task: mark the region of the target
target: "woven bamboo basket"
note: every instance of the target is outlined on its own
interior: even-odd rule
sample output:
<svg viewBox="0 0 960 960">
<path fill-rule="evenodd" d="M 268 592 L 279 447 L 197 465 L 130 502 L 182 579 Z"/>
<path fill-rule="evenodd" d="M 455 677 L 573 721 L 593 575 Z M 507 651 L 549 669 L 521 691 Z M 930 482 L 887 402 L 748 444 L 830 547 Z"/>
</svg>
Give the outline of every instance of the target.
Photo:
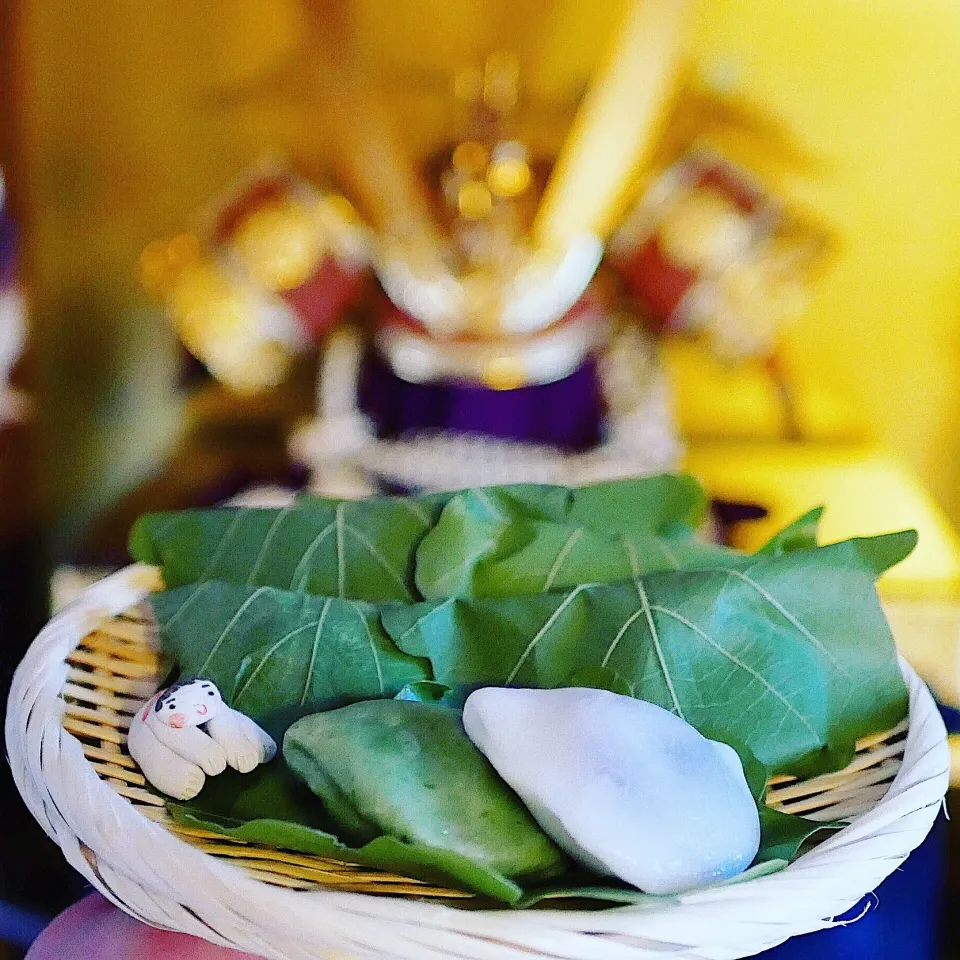
<svg viewBox="0 0 960 960">
<path fill-rule="evenodd" d="M 908 722 L 860 742 L 854 761 L 844 771 L 804 781 L 779 778 L 768 785 L 767 803 L 816 820 L 844 819 L 850 822 L 778 873 L 639 905 L 596 910 L 564 909 L 562 904 L 524 911 L 484 909 L 467 894 L 344 863 L 236 841 L 173 824 L 126 750 L 126 730 L 136 706 L 155 692 L 163 672 L 144 598 L 160 584 L 154 568 L 134 565 L 94 585 L 50 622 L 34 643 L 14 677 L 6 723 L 6 745 L 14 777 L 29 808 L 72 865 L 117 906 L 145 922 L 276 960 L 340 960 L 344 957 L 465 958 L 472 960 L 636 960 L 667 956 L 675 960 L 722 960 L 749 956 L 799 934 L 830 926 L 885 878 L 918 846 L 934 823 L 947 787 L 950 761 L 943 724 L 930 693 L 905 661 L 901 665 L 911 696 Z"/>
</svg>

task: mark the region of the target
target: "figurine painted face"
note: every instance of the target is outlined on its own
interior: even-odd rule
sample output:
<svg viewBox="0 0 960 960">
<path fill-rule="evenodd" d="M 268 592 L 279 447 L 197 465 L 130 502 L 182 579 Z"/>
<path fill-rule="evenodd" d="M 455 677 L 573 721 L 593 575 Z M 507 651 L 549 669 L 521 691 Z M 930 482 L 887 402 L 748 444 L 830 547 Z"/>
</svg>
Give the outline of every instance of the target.
<svg viewBox="0 0 960 960">
<path fill-rule="evenodd" d="M 223 707 L 223 701 L 217 688 L 211 681 L 199 679 L 176 684 L 167 689 L 157 699 L 153 707 L 156 718 L 166 725 L 177 729 L 189 726 L 198 726 L 211 720 Z"/>
</svg>

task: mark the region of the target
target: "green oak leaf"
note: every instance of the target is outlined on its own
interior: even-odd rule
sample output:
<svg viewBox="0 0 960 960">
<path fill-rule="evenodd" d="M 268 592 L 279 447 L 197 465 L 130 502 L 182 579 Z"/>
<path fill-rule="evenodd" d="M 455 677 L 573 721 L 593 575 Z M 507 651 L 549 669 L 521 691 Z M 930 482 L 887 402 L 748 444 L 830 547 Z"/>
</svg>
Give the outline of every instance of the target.
<svg viewBox="0 0 960 960">
<path fill-rule="evenodd" d="M 434 525 L 445 498 L 437 495 L 426 497 L 378 497 L 360 501 L 335 501 L 312 497 L 301 498 L 283 509 L 241 507 L 149 514 L 136 522 L 130 537 L 130 552 L 136 560 L 160 566 L 168 588 L 201 581 L 217 580 L 255 587 L 270 586 L 304 593 L 376 601 L 420 599 L 414 584 L 414 554 L 424 535 Z"/>
<path fill-rule="evenodd" d="M 565 685 L 580 670 L 610 669 L 641 699 L 656 703 L 685 718 L 706 736 L 750 750 L 768 772 L 803 776 L 842 768 L 853 756 L 856 738 L 894 726 L 906 714 L 907 692 L 898 668 L 895 647 L 873 584 L 879 568 L 903 552 L 912 537 L 894 534 L 866 546 L 864 541 L 852 541 L 780 556 L 751 558 L 741 564 L 710 570 L 656 574 L 622 585 L 581 585 L 569 591 L 513 597 L 452 598 L 432 603 L 384 608 L 383 625 L 402 651 L 429 659 L 435 680 L 456 689 L 495 685 L 547 688 Z"/>
<path fill-rule="evenodd" d="M 425 703 L 442 703 L 449 706 L 449 698 L 453 691 L 447 686 L 429 680 L 427 681 L 418 681 L 405 685 L 393 698 L 397 700 Z"/>
<path fill-rule="evenodd" d="M 597 883 L 595 877 L 584 874 L 576 878 L 566 878 L 564 883 L 531 890 L 513 905 L 518 908 L 527 908 L 547 901 L 594 900 L 623 905 L 653 905 L 679 902 L 678 897 L 671 895 L 664 896 L 647 894 L 637 889 L 613 882 Z M 788 860 L 772 858 L 755 864 L 742 873 L 728 880 L 711 885 L 710 889 L 734 885 L 777 873 L 788 865 Z"/>
<path fill-rule="evenodd" d="M 906 712 L 906 692 L 872 582 L 911 551 L 917 537 L 910 531 L 817 547 L 818 509 L 802 516 L 751 557 L 698 541 L 694 533 L 707 508 L 703 491 L 690 477 L 660 477 L 581 488 L 521 485 L 423 497 L 341 502 L 307 496 L 284 510 L 227 509 L 147 516 L 134 529 L 130 545 L 138 560 L 161 565 L 170 590 L 152 597 L 164 644 L 183 674 L 204 673 L 218 683 L 226 698 L 279 737 L 299 717 L 361 700 L 390 698 L 458 707 L 477 685 L 593 686 L 646 699 L 679 713 L 706 735 L 737 748 L 761 812 L 762 842 L 756 863 L 740 881 L 783 866 L 815 831 L 837 828 L 768 809 L 761 801 L 768 772 L 806 776 L 840 768 L 850 759 L 856 738 L 894 725 Z M 519 907 L 554 898 L 633 903 L 656 899 L 591 875 L 564 875 L 550 887 L 522 889 L 507 877 L 457 855 L 383 836 L 360 848 L 344 845 L 327 811 L 279 759 L 246 776 L 212 777 L 198 799 L 170 807 L 183 821 L 242 838 L 459 886 Z"/>
<path fill-rule="evenodd" d="M 756 862 L 761 863 L 770 861 L 781 862 L 788 862 L 795 858 L 801 846 L 808 840 L 822 831 L 831 832 L 841 828 L 844 824 L 840 822 L 818 822 L 795 815 L 785 813 L 761 804 L 760 810 L 761 826 L 761 845 Z"/>
<path fill-rule="evenodd" d="M 681 474 L 664 474 L 655 476 L 608 481 L 576 488 L 530 485 L 511 485 L 486 489 L 494 509 L 506 506 L 523 512 L 532 518 L 548 521 L 582 524 L 598 530 L 626 528 L 651 532 L 661 532 L 678 523 L 691 527 L 698 527 L 706 518 L 708 501 L 701 484 L 693 476 Z"/>
<path fill-rule="evenodd" d="M 273 733 L 298 716 L 364 699 L 392 697 L 406 685 L 430 678 L 425 662 L 400 652 L 383 630 L 376 605 L 334 597 L 318 597 L 265 587 L 249 587 L 212 580 L 151 595 L 150 602 L 159 625 L 162 647 L 174 657 L 182 673 L 213 679 L 230 705 L 262 723 Z"/>
<path fill-rule="evenodd" d="M 860 561 L 873 571 L 874 576 L 878 577 L 907 557 L 917 545 L 918 535 L 916 530 L 906 530 L 879 536 L 854 538 L 835 545 L 839 547 L 843 546 L 857 555 Z"/>
<path fill-rule="evenodd" d="M 167 807 L 176 822 L 191 828 L 206 830 L 239 840 L 360 865 L 433 884 L 467 890 L 509 904 L 517 903 L 524 893 L 520 886 L 494 869 L 455 853 L 382 836 L 356 847 L 344 843 L 322 825 L 317 813 L 323 809 L 305 787 L 299 786 L 308 796 L 311 803 L 299 816 L 290 814 L 291 804 L 288 786 L 282 777 L 271 780 L 261 776 L 259 805 L 263 808 L 263 815 L 249 818 L 224 815 L 218 811 L 218 801 L 204 796 L 208 788 L 190 803 L 167 802 Z"/>
<path fill-rule="evenodd" d="M 825 508 L 820 506 L 809 511 L 805 514 L 776 534 L 758 551 L 757 555 L 779 556 L 799 550 L 815 549 L 818 545 L 818 534 L 820 522 Z"/>
<path fill-rule="evenodd" d="M 736 555 L 726 548 L 702 542 L 694 533 L 706 509 L 706 498 L 698 483 L 689 476 L 659 476 L 568 490 L 561 488 L 500 488 L 468 490 L 454 496 L 445 507 L 435 527 L 426 535 L 417 552 L 416 581 L 421 594 L 431 600 L 456 595 L 489 596 L 535 593 L 568 588 L 582 583 L 617 582 L 661 570 L 702 568 L 727 564 Z"/>
</svg>

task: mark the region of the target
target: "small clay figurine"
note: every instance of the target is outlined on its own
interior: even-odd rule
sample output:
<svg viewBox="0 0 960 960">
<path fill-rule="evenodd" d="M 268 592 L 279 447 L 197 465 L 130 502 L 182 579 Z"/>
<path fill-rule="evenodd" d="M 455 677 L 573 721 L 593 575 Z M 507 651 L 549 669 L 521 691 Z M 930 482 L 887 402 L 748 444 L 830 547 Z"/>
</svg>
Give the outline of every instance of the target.
<svg viewBox="0 0 960 960">
<path fill-rule="evenodd" d="M 207 775 L 214 776 L 223 772 L 227 766 L 245 774 L 276 756 L 276 743 L 254 721 L 228 706 L 214 683 L 205 679 L 193 679 L 180 682 L 155 695 L 134 715 L 128 735 L 128 749 L 148 781 L 160 791 L 176 799 L 187 800 L 197 795 L 203 787 Z"/>
</svg>

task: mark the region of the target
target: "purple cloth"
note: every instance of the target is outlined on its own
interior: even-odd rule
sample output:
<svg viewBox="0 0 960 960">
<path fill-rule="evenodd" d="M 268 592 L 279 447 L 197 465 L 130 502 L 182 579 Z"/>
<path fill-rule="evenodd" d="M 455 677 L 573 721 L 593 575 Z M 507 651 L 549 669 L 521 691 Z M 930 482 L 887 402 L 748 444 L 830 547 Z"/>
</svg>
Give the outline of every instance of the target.
<svg viewBox="0 0 960 960">
<path fill-rule="evenodd" d="M 549 445 L 564 451 L 576 452 L 590 449 L 600 443 L 604 410 L 601 384 L 595 359 L 588 360 L 571 375 L 552 383 L 500 391 L 472 383 L 444 382 L 422 384 L 406 382 L 398 377 L 379 354 L 370 349 L 364 359 L 359 380 L 359 402 L 361 409 L 374 420 L 380 439 L 394 439 L 419 433 L 452 432 Z"/>
</svg>

